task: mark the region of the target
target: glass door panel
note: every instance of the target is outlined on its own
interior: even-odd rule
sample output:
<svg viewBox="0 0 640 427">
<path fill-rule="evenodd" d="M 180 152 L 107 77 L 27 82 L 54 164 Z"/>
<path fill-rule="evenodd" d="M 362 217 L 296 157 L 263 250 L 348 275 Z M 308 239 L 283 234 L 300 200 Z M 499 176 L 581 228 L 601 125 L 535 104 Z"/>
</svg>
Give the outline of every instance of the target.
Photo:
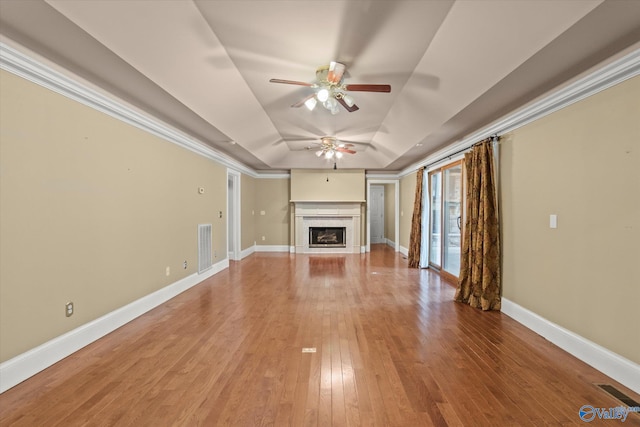
<svg viewBox="0 0 640 427">
<path fill-rule="evenodd" d="M 462 200 L 462 170 L 461 163 L 444 170 L 443 209 L 443 243 L 442 247 L 443 255 L 443 269 L 449 273 L 457 277 L 459 276 L 460 262 L 462 208 L 461 204 Z"/>
<path fill-rule="evenodd" d="M 430 204 L 431 208 L 430 223 L 430 240 L 429 263 L 440 268 L 441 264 L 442 255 L 441 251 L 442 219 L 441 213 L 442 209 L 441 203 L 442 185 L 442 173 L 439 171 L 430 174 L 430 190 L 431 197 Z"/>
</svg>

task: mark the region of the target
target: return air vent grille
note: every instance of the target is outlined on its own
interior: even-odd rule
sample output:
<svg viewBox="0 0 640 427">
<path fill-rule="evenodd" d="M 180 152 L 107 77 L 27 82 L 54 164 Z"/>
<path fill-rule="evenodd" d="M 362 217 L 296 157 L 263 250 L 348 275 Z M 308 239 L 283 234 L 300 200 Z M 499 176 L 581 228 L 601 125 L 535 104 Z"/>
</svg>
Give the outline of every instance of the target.
<svg viewBox="0 0 640 427">
<path fill-rule="evenodd" d="M 200 224 L 198 227 L 198 273 L 201 273 L 211 268 L 213 263 L 212 256 L 212 224 Z"/>
<path fill-rule="evenodd" d="M 608 384 L 595 384 L 604 391 L 629 407 L 640 407 L 640 403 L 637 402 L 613 386 Z"/>
</svg>

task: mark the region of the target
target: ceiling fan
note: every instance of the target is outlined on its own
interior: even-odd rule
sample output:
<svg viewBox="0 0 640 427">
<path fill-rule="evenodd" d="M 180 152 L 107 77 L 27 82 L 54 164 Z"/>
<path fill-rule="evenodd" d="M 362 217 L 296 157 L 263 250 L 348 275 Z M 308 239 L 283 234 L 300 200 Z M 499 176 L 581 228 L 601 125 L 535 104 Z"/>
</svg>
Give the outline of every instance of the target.
<svg viewBox="0 0 640 427">
<path fill-rule="evenodd" d="M 356 154 L 356 151 L 351 148 L 355 146 L 354 144 L 341 142 L 337 138 L 329 136 L 320 137 L 320 142 L 314 143 L 319 146 L 317 151 L 314 153 L 319 157 L 323 157 L 328 160 L 343 158 L 343 153 L 352 154 Z M 314 149 L 311 145 L 306 149 L 312 150 Z"/>
<path fill-rule="evenodd" d="M 359 108 L 355 103 L 354 99 L 345 92 L 352 91 L 375 92 L 382 92 L 389 93 L 391 90 L 391 86 L 386 84 L 344 84 L 343 79 L 346 68 L 344 64 L 332 61 L 329 65 L 318 68 L 316 72 L 316 83 L 311 83 L 279 79 L 270 79 L 270 82 L 297 85 L 310 87 L 316 90 L 310 95 L 291 106 L 297 108 L 305 105 L 309 110 L 313 110 L 318 102 L 319 102 L 334 115 L 339 112 L 339 104 L 349 112 L 357 111 Z"/>
</svg>

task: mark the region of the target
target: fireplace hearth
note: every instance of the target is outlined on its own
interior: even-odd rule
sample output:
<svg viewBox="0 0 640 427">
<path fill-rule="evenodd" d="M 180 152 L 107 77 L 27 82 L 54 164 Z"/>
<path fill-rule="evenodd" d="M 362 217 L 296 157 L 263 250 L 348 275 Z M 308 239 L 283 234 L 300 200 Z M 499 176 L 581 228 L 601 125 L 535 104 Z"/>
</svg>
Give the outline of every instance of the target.
<svg viewBox="0 0 640 427">
<path fill-rule="evenodd" d="M 309 248 L 316 248 L 329 247 L 334 248 L 346 248 L 346 227 L 309 227 Z"/>
</svg>

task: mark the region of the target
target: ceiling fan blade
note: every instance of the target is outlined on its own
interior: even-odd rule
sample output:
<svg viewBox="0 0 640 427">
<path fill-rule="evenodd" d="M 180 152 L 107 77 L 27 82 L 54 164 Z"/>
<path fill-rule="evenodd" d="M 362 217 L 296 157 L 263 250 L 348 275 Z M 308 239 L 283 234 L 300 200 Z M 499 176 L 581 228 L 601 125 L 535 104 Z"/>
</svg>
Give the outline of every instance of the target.
<svg viewBox="0 0 640 427">
<path fill-rule="evenodd" d="M 333 150 L 340 152 L 352 154 L 356 154 L 356 151 L 350 149 L 338 147 Z"/>
<path fill-rule="evenodd" d="M 327 80 L 329 83 L 338 84 L 341 80 L 343 76 L 345 69 L 345 65 L 337 62 L 330 62 L 329 68 L 327 76 Z"/>
<path fill-rule="evenodd" d="M 288 84 L 306 86 L 311 86 L 314 84 L 310 83 L 297 81 L 280 79 L 270 79 L 269 81 L 273 83 L 277 83 Z"/>
<path fill-rule="evenodd" d="M 291 105 L 292 108 L 298 108 L 304 105 L 306 101 L 314 97 L 315 95 L 316 94 L 312 94 L 308 96 L 296 103 Z"/>
<path fill-rule="evenodd" d="M 349 91 L 355 91 L 376 92 L 383 92 L 387 93 L 391 92 L 391 86 L 383 84 L 345 84 L 345 89 Z"/>
<path fill-rule="evenodd" d="M 336 96 L 337 101 L 349 112 L 353 112 L 359 110 L 359 108 L 358 106 L 354 104 L 350 107 L 345 101 L 342 97 L 338 98 Z"/>
</svg>

